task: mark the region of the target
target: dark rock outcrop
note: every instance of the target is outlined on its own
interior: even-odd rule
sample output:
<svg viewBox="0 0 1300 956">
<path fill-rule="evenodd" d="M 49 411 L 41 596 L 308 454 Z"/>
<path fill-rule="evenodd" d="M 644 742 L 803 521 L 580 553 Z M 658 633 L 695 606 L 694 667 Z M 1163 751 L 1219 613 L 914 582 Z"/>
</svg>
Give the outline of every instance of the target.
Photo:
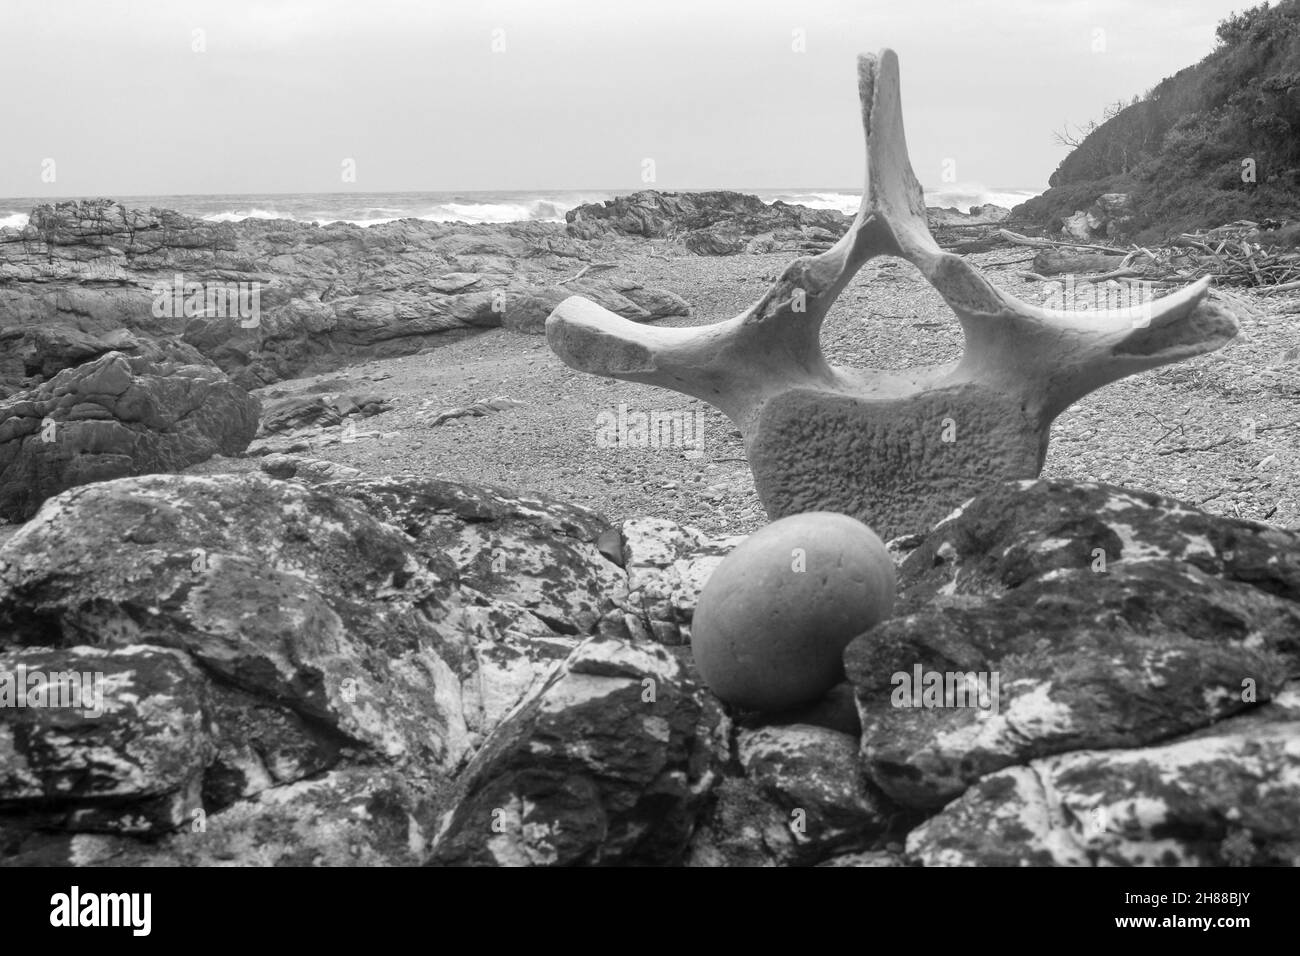
<svg viewBox="0 0 1300 956">
<path fill-rule="evenodd" d="M 49 379 L 59 372 L 115 351 L 156 363 L 172 363 L 180 365 L 203 365 L 208 363 L 202 354 L 192 346 L 174 340 L 143 337 L 121 329 L 94 335 L 64 325 L 0 327 L 0 398 L 19 390 L 23 383 L 38 383 Z"/>
<path fill-rule="evenodd" d="M 742 866 L 809 865 L 835 855 L 872 846 L 889 829 L 893 807 L 860 778 L 856 755 L 856 738 L 821 727 L 795 724 L 741 731 L 736 742 L 740 774 L 726 778 L 717 786 L 714 809 L 702 822 L 692 843 L 689 864 L 697 866 Z"/>
<path fill-rule="evenodd" d="M 260 470 L 274 478 L 283 479 L 293 478 L 308 484 L 317 484 L 328 481 L 362 477 L 361 470 L 327 460 L 309 458 L 281 453 L 270 453 L 261 458 L 259 465 Z"/>
<path fill-rule="evenodd" d="M 257 427 L 259 402 L 210 365 L 157 364 L 144 358 L 129 358 L 120 352 L 109 352 L 91 362 L 64 369 L 43 385 L 0 400 L 0 518 L 16 521 L 27 520 L 47 498 L 73 486 L 119 477 L 177 470 L 217 454 L 232 455 L 246 448 Z"/>
<path fill-rule="evenodd" d="M 1287 733 L 1294 716 L 1268 703 L 1291 694 L 1288 682 L 1300 669 L 1300 535 L 1252 522 L 1214 517 L 1167 498 L 1108 486 L 1041 481 L 1004 487 L 976 499 L 934 531 L 900 566 L 903 606 L 894 618 L 862 636 L 846 651 L 846 667 L 857 689 L 864 773 L 883 792 L 913 811 L 934 812 L 967 793 L 908 843 L 922 862 L 1007 861 L 994 834 L 1020 827 L 1028 833 L 1004 851 L 1028 862 L 1073 862 L 1117 858 L 1139 863 L 1160 829 L 1189 834 L 1164 849 L 1180 862 L 1223 862 L 1199 844 L 1207 810 L 1192 807 L 1200 764 L 1220 762 L 1213 791 L 1243 799 L 1265 763 L 1286 780 L 1300 781 L 1300 762 L 1292 749 L 1248 757 L 1233 721 L 1250 720 L 1268 735 Z M 1036 775 L 1083 782 L 1091 795 L 1070 805 L 1108 805 L 1111 825 L 1089 833 L 1081 814 L 1059 821 L 1061 790 L 1035 783 Z M 1255 808 L 1268 819 L 1300 808 L 1300 789 L 1290 783 Z M 1161 815 L 1133 825 L 1123 802 L 1158 807 Z M 1169 761 L 1178 768 L 1176 782 L 1142 769 Z M 1280 830 L 1275 821 L 1262 830 L 1274 854 Z M 939 675 L 930 697 L 916 676 Z M 1065 825 L 1068 852 L 1049 830 Z M 977 701 L 975 689 L 983 677 L 992 694 Z"/>
<path fill-rule="evenodd" d="M 200 807 L 204 770 L 217 756 L 208 686 L 200 670 L 182 652 L 162 647 L 125 643 L 115 647 L 14 648 L 0 653 L 0 679 L 11 685 L 9 695 L 0 687 L 0 740 L 6 744 L 0 772 L 0 856 L 7 856 L 34 831 L 100 832 L 141 836 L 190 824 L 192 809 Z"/>
<path fill-rule="evenodd" d="M 661 865 L 681 862 L 716 772 L 726 756 L 726 740 L 715 737 L 721 709 L 685 665 L 660 646 L 593 638 L 579 646 L 528 704 L 513 714 L 495 733 L 462 778 L 452 810 L 434 845 L 430 865 Z"/>
<path fill-rule="evenodd" d="M 923 865 L 1192 866 L 1300 866 L 1300 834 L 1296 826 L 1300 772 L 1295 743 L 1300 730 L 1300 684 L 1293 683 L 1286 695 L 1247 717 L 1236 717 L 1177 741 L 1131 750 L 1085 750 L 1039 760 L 987 776 L 941 812 L 908 835 L 908 858 Z"/>
<path fill-rule="evenodd" d="M 846 231 L 851 219 L 835 210 L 817 210 L 778 201 L 768 205 L 756 196 L 729 191 L 709 191 L 686 193 L 666 193 L 655 190 L 645 190 L 604 202 L 579 206 L 566 214 L 568 235 L 582 240 L 617 235 L 659 239 L 681 240 L 687 249 L 701 255 L 727 255 L 745 251 L 800 251 L 826 248 Z"/>
<path fill-rule="evenodd" d="M 582 295 L 632 321 L 647 321 L 672 316 L 686 316 L 691 314 L 690 306 L 680 297 L 669 291 L 644 287 L 630 280 L 580 280 L 524 293 L 508 301 L 508 307 L 502 318 L 506 327 L 526 334 L 544 335 L 546 320 L 555 306 L 571 295 Z"/>
<path fill-rule="evenodd" d="M 390 410 L 391 405 L 383 396 L 371 393 L 357 394 L 340 393 L 335 395 L 306 394 L 285 396 L 268 401 L 262 414 L 259 435 L 271 434 L 313 426 L 336 426 L 349 417 L 365 418 Z"/>
<path fill-rule="evenodd" d="M 170 354 L 179 349 L 197 350 L 247 389 L 354 360 L 410 354 L 442 341 L 447 334 L 501 326 L 526 328 L 536 323 L 539 295 L 548 301 L 568 293 L 558 283 L 592 257 L 587 245 L 566 236 L 560 224 L 536 222 L 483 225 L 406 220 L 365 228 L 340 222 L 323 226 L 281 219 L 215 223 L 164 210 L 129 209 L 106 199 L 36 207 L 23 230 L 6 230 L 0 238 L 0 343 L 14 343 L 0 352 L 0 387 L 14 389 L 112 349 L 131 351 L 121 337 Z M 604 279 L 586 280 L 583 293 L 604 297 L 611 309 L 637 321 L 689 312 L 684 303 L 670 293 Z"/>
<path fill-rule="evenodd" d="M 582 240 L 621 236 L 678 242 L 688 251 L 703 256 L 782 252 L 811 253 L 826 250 L 844 234 L 853 218 L 836 210 L 818 209 L 776 201 L 770 204 L 753 195 L 729 191 L 666 193 L 655 190 L 645 190 L 608 201 L 582 205 L 566 213 L 568 235 Z M 1009 210 L 989 203 L 963 212 L 956 209 L 931 207 L 927 211 L 931 228 L 944 245 L 977 238 L 971 227 L 993 228 L 1009 216 Z"/>
<path fill-rule="evenodd" d="M 103 717 L 74 708 L 0 708 L 0 746 L 17 757 L 0 777 L 0 856 L 11 862 L 419 863 L 446 807 L 442 793 L 489 734 L 569 656 L 581 639 L 551 630 L 539 613 L 575 633 L 594 623 L 582 600 L 545 585 L 535 611 L 496 599 L 466 582 L 493 589 L 494 575 L 477 546 L 456 549 L 455 540 L 492 542 L 513 561 L 587 555 L 590 565 L 573 575 L 608 576 L 610 599 L 619 591 L 619 571 L 593 545 L 609 526 L 593 513 L 540 498 L 515 499 L 490 489 L 420 481 L 337 482 L 327 491 L 253 475 L 153 476 L 102 483 L 68 492 L 0 549 L 0 668 L 102 673 Z M 51 801 L 48 786 L 74 767 L 97 767 Z M 496 583 L 495 589 L 528 598 L 538 587 Z M 635 740 L 609 738 L 612 749 L 635 750 Z"/>
<path fill-rule="evenodd" d="M 326 486 L 326 491 L 356 499 L 381 520 L 400 528 L 428 553 L 455 561 L 460 583 L 488 597 L 522 607 L 559 632 L 585 635 L 595 633 L 604 618 L 616 619 L 616 601 L 625 590 L 625 574 L 602 555 L 596 541 L 610 528 L 606 519 L 590 510 L 542 496 L 533 496 L 487 486 L 477 486 L 433 479 L 396 478 L 363 480 Z"/>
<path fill-rule="evenodd" d="M 927 218 L 932 230 L 941 231 L 946 227 L 959 226 L 980 226 L 993 225 L 1004 221 L 1010 217 L 1010 209 L 990 203 L 970 207 L 966 214 L 953 207 L 927 207 Z"/>
</svg>

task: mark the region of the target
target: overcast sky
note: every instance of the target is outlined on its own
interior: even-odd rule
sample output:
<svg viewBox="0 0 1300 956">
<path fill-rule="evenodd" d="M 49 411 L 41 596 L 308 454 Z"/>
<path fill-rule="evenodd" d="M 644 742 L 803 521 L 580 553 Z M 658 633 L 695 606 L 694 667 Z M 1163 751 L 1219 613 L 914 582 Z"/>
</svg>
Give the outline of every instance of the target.
<svg viewBox="0 0 1300 956">
<path fill-rule="evenodd" d="M 0 197 L 201 193 L 514 189 L 642 189 L 643 160 L 653 159 L 657 188 L 849 186 L 859 184 L 863 165 L 853 56 L 888 46 L 900 54 L 905 121 L 914 168 L 926 187 L 939 186 L 947 159 L 958 181 L 1041 189 L 1065 151 L 1052 143 L 1052 130 L 1099 116 L 1106 103 L 1142 92 L 1212 50 L 1216 23 L 1254 0 L 747 0 L 462 0 L 454 3 L 389 0 L 0 0 Z M 348 159 L 355 162 L 355 183 L 341 178 Z"/>
</svg>

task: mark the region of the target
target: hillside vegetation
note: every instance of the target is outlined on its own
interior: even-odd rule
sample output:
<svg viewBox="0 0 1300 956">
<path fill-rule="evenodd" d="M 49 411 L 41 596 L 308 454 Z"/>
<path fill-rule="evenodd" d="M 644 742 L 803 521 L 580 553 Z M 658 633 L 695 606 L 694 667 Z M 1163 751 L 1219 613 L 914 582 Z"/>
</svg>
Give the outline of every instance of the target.
<svg viewBox="0 0 1300 956">
<path fill-rule="evenodd" d="M 1229 17 L 1218 26 L 1216 49 L 1198 63 L 1166 78 L 1144 96 L 1095 127 L 1061 163 L 1050 179 L 1050 190 L 1016 208 L 1014 217 L 1031 219 L 1055 231 L 1075 210 L 1086 210 L 1102 193 L 1130 193 L 1136 214 L 1128 229 L 1136 239 L 1147 240 L 1240 219 L 1300 219 L 1300 0 L 1282 0 L 1274 5 L 1262 4 Z"/>
</svg>

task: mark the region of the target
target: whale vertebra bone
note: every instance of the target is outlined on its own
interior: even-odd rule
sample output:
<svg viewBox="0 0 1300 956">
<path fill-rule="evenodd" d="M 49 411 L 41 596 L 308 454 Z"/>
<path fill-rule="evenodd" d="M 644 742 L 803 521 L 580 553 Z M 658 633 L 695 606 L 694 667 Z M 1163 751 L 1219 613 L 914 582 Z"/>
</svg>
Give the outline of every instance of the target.
<svg viewBox="0 0 1300 956">
<path fill-rule="evenodd" d="M 545 325 L 548 344 L 567 364 L 581 371 L 669 388 L 708 401 L 730 417 L 741 430 L 757 491 L 771 519 L 805 511 L 836 510 L 864 521 L 885 537 L 924 530 L 994 481 L 1037 477 L 1045 459 L 1051 423 L 1061 411 L 1087 393 L 1124 376 L 1217 349 L 1237 334 L 1237 320 L 1209 294 L 1209 279 L 1133 308 L 1074 311 L 1043 310 L 1000 291 L 962 257 L 941 250 L 929 232 L 922 190 L 910 166 L 902 123 L 897 56 L 888 50 L 858 57 L 858 74 L 866 148 L 866 181 L 860 209 L 848 232 L 829 251 L 792 262 L 757 304 L 730 320 L 700 327 L 668 328 L 638 325 L 576 295 L 558 304 Z M 891 372 L 833 367 L 824 358 L 818 338 L 823 320 L 835 299 L 867 259 L 882 255 L 901 257 L 916 266 L 956 314 L 965 335 L 965 352 L 956 363 Z"/>
</svg>

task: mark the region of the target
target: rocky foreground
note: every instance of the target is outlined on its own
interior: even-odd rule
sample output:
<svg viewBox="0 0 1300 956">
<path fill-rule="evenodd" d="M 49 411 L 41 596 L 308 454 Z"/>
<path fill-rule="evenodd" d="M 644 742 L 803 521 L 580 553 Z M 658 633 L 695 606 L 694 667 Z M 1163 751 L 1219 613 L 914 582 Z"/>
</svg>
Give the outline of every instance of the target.
<svg viewBox="0 0 1300 956">
<path fill-rule="evenodd" d="M 848 681 L 819 703 L 788 714 L 728 713 L 698 680 L 689 650 L 690 620 L 702 582 L 736 540 L 711 540 L 664 519 L 609 524 L 599 514 L 548 498 L 416 478 L 307 483 L 228 475 L 211 477 L 153 476 L 93 484 L 53 499 L 0 552 L 0 673 L 99 673 L 95 712 L 36 706 L 0 708 L 0 855 L 8 864 L 845 865 L 1294 865 L 1300 862 L 1300 535 L 1259 524 L 1213 517 L 1166 499 L 1107 486 L 1045 481 L 1013 483 L 975 500 L 920 541 L 898 544 L 902 608 L 846 649 Z M 997 709 L 945 706 L 941 697 L 898 701 L 895 674 L 919 671 L 999 674 Z"/>
<path fill-rule="evenodd" d="M 1224 353 L 1114 386 L 1061 416 L 1044 480 L 1000 486 L 937 527 L 892 543 L 901 581 L 898 612 L 847 649 L 847 681 L 817 704 L 786 715 L 729 712 L 701 685 L 688 649 L 695 599 L 713 567 L 763 517 L 729 423 L 710 413 L 699 448 L 601 448 L 591 439 L 595 413 L 625 404 L 695 414 L 693 400 L 566 371 L 534 335 L 557 298 L 580 291 L 631 317 L 682 325 L 729 316 L 755 300 L 797 251 L 825 247 L 835 227 L 730 198 L 643 197 L 577 213 L 569 225 L 453 227 L 407 222 L 367 229 L 256 222 L 220 226 L 97 203 L 50 209 L 23 232 L 0 231 L 0 506 L 22 526 L 0 548 L 0 675 L 101 674 L 89 707 L 20 706 L 15 683 L 1 684 L 0 857 L 6 863 L 593 865 L 1297 864 L 1300 810 L 1300 543 L 1293 446 L 1296 325 L 1285 316 L 1251 317 Z M 960 337 L 937 295 L 906 268 L 873 262 L 828 319 L 823 342 L 835 362 L 889 368 L 956 355 Z M 1000 674 L 999 710 L 897 705 L 891 677 L 920 670 Z M 203 284 L 259 282 L 260 315 L 153 314 L 177 273 Z M 1007 250 L 988 256 L 993 282 L 1024 283 L 996 266 Z"/>
</svg>

